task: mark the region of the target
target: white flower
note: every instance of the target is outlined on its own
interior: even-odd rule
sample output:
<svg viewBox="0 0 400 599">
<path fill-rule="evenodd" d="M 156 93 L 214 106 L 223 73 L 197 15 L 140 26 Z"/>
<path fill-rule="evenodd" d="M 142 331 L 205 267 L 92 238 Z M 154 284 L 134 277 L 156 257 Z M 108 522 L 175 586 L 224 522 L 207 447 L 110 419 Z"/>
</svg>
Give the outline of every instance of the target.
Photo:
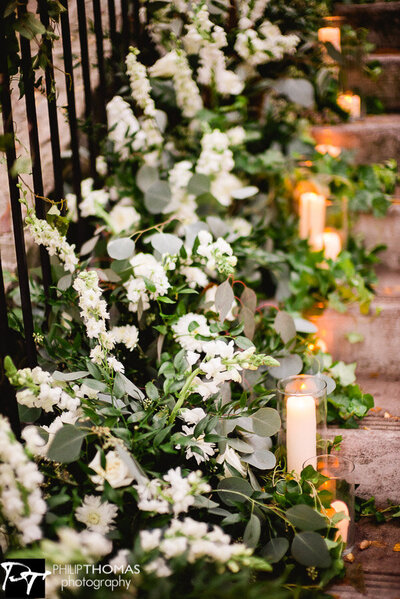
<svg viewBox="0 0 400 599">
<path fill-rule="evenodd" d="M 107 362 L 110 368 L 116 372 L 123 373 L 125 372 L 125 369 L 122 363 L 115 358 L 114 356 L 111 356 L 107 358 Z"/>
<path fill-rule="evenodd" d="M 162 578 L 168 577 L 172 574 L 172 570 L 168 566 L 163 558 L 159 557 L 159 558 L 155 559 L 144 566 L 145 571 L 149 573 L 154 573 L 157 577 Z"/>
<path fill-rule="evenodd" d="M 119 203 L 112 209 L 108 216 L 113 229 L 117 235 L 123 231 L 130 230 L 140 223 L 140 216 L 133 206 L 129 206 Z"/>
<path fill-rule="evenodd" d="M 189 366 L 193 366 L 198 360 L 200 356 L 201 355 L 195 352 L 189 351 L 188 351 L 186 355 L 186 361 L 188 362 Z"/>
<path fill-rule="evenodd" d="M 102 176 L 106 176 L 107 174 L 107 163 L 105 157 L 101 155 L 100 155 L 96 157 L 96 170 L 98 174 Z"/>
<path fill-rule="evenodd" d="M 139 253 L 129 260 L 132 265 L 135 277 L 145 277 L 154 285 L 155 289 L 154 291 L 148 291 L 150 299 L 155 299 L 159 296 L 165 295 L 170 287 L 170 285 L 163 266 L 151 254 Z"/>
<path fill-rule="evenodd" d="M 85 524 L 90 531 L 106 534 L 113 528 L 114 521 L 119 508 L 107 501 L 101 502 L 101 497 L 90 495 L 86 495 L 81 506 L 76 509 L 75 516 L 77 520 Z"/>
<path fill-rule="evenodd" d="M 247 472 L 246 468 L 242 463 L 239 456 L 235 450 L 227 445 L 225 452 L 217 457 L 217 462 L 224 465 L 225 476 L 228 477 L 233 476 L 226 464 L 227 463 L 234 467 L 241 475 L 241 476 L 246 477 Z"/>
<path fill-rule="evenodd" d="M 192 425 L 196 425 L 202 420 L 206 417 L 206 412 L 201 408 L 196 408 L 190 409 L 186 408 L 181 410 L 180 417 L 184 420 L 186 424 Z"/>
<path fill-rule="evenodd" d="M 140 543 L 143 550 L 147 552 L 151 551 L 159 546 L 161 538 L 161 529 L 154 529 L 152 530 L 144 530 L 140 531 Z"/>
<path fill-rule="evenodd" d="M 128 350 L 132 351 L 136 347 L 138 343 L 139 335 L 139 331 L 135 325 L 126 325 L 122 326 L 114 327 L 109 331 L 109 334 L 112 338 L 115 343 L 124 344 Z"/>
<path fill-rule="evenodd" d="M 242 188 L 243 186 L 240 180 L 234 175 L 230 173 L 222 172 L 211 182 L 211 190 L 212 195 L 216 198 L 221 205 L 226 206 L 230 205 L 234 196 L 233 195 L 234 192 Z"/>
<path fill-rule="evenodd" d="M 172 539 L 165 539 L 161 542 L 160 546 L 160 550 L 164 555 L 166 559 L 170 559 L 177 556 L 181 555 L 187 550 L 188 542 L 185 537 L 176 537 Z"/>
<path fill-rule="evenodd" d="M 122 549 L 118 551 L 118 553 L 109 562 L 110 565 L 113 569 L 115 573 L 116 570 L 126 569 L 128 565 L 129 561 L 128 562 L 129 552 L 127 549 Z"/>
<path fill-rule="evenodd" d="M 46 220 L 38 219 L 33 211 L 30 210 L 26 218 L 26 223 L 34 239 L 35 243 L 46 247 L 50 256 L 57 254 L 64 266 L 64 269 L 72 273 L 74 272 L 79 261 L 75 253 L 75 245 L 72 245 L 67 242 L 65 236 L 62 236 L 58 230 L 50 225 Z"/>
<path fill-rule="evenodd" d="M 101 490 L 104 486 L 104 481 L 107 481 L 113 488 L 117 488 L 129 485 L 133 481 L 133 477 L 129 473 L 128 469 L 124 461 L 119 456 L 116 451 L 110 450 L 105 457 L 106 460 L 105 469 L 102 468 L 101 461 L 100 452 L 98 451 L 93 459 L 89 464 L 89 467 L 96 472 L 96 475 L 91 475 L 92 482 L 97 485 L 96 489 Z"/>
<path fill-rule="evenodd" d="M 176 323 L 172 325 L 174 336 L 178 342 L 184 349 L 195 352 L 202 351 L 204 341 L 195 339 L 196 335 L 201 335 L 203 337 L 214 337 L 216 334 L 212 334 L 208 325 L 207 320 L 204 316 L 193 313 L 189 313 L 180 317 Z"/>
<path fill-rule="evenodd" d="M 208 278 L 206 274 L 200 268 L 191 266 L 183 266 L 180 270 L 181 274 L 185 277 L 188 283 L 189 287 L 194 289 L 197 286 L 204 289 L 208 284 Z"/>
</svg>

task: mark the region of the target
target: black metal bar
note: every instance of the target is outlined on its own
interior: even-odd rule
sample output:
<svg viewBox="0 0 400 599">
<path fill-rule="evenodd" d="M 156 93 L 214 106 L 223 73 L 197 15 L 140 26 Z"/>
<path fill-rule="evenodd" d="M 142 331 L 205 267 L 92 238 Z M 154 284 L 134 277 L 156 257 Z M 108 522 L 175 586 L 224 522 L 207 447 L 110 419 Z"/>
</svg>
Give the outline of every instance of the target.
<svg viewBox="0 0 400 599">
<path fill-rule="evenodd" d="M 84 87 L 85 109 L 85 127 L 87 135 L 88 143 L 90 167 L 90 174 L 94 181 L 97 177 L 96 170 L 96 149 L 94 137 L 92 99 L 88 45 L 88 41 L 86 25 L 86 16 L 85 3 L 81 0 L 77 0 L 78 25 L 81 53 L 81 64 Z"/>
<path fill-rule="evenodd" d="M 50 131 L 50 139 L 52 151 L 52 157 L 54 181 L 54 193 L 56 201 L 61 201 L 64 196 L 64 192 L 60 143 L 60 139 L 58 122 L 55 83 L 52 50 L 52 42 L 44 36 L 43 43 L 46 49 L 46 53 L 48 61 L 45 70 L 45 79 Z M 49 25 L 49 19 L 47 5 L 47 0 L 39 0 L 40 16 L 43 25 L 47 28 Z M 61 210 L 65 213 L 65 207 L 63 202 Z"/>
<path fill-rule="evenodd" d="M 100 115 L 101 121 L 105 126 L 107 122 L 106 111 L 106 94 L 107 86 L 106 82 L 104 58 L 103 36 L 101 12 L 99 0 L 93 0 L 94 27 L 96 42 L 97 64 L 99 75 L 99 80 L 100 94 L 98 94 L 99 105 L 101 114 Z"/>
<path fill-rule="evenodd" d="M 12 168 L 16 159 L 12 110 L 7 59 L 7 55 L 4 50 L 6 41 L 3 18 L 0 18 L 0 47 L 4 49 L 0 53 L 1 95 L 2 114 L 4 134 L 10 138 L 10 144 L 6 150 L 6 154 L 13 226 L 19 284 L 20 289 L 27 358 L 29 366 L 35 366 L 37 362 L 36 351 L 33 335 L 34 330 L 31 300 L 30 295 L 28 271 L 26 257 L 24 236 L 21 205 L 19 201 L 20 195 L 17 176 L 12 174 Z"/>
<path fill-rule="evenodd" d="M 128 7 L 128 0 L 121 0 L 121 7 L 122 29 L 122 48 L 125 57 L 128 54 L 131 36 L 130 19 Z"/>
<path fill-rule="evenodd" d="M 119 63 L 118 38 L 116 28 L 116 21 L 115 4 L 114 0 L 108 0 L 109 33 L 109 37 L 111 46 L 111 71 L 113 75 L 113 79 L 114 93 L 117 89 L 119 84 L 118 72 L 117 71 Z"/>
<path fill-rule="evenodd" d="M 0 253 L 0 354 L 1 358 L 0 371 L 0 412 L 8 418 L 12 429 L 17 438 L 20 438 L 21 429 L 15 391 L 6 376 L 4 370 L 4 359 L 10 352 L 10 331 L 8 325 L 7 309 L 3 275 L 2 262 Z"/>
<path fill-rule="evenodd" d="M 62 41 L 64 57 L 65 78 L 66 86 L 68 110 L 68 118 L 70 133 L 70 142 L 72 155 L 73 185 L 73 189 L 77 199 L 78 222 L 81 223 L 80 213 L 81 191 L 81 182 L 82 178 L 79 151 L 78 128 L 75 102 L 74 81 L 72 57 L 71 39 L 68 9 L 68 0 L 60 0 L 66 10 L 61 13 L 61 19 Z M 80 244 L 83 240 L 82 229 L 80 229 Z"/>
<path fill-rule="evenodd" d="M 21 66 L 24 90 L 29 137 L 33 182 L 35 197 L 35 210 L 38 218 L 45 219 L 44 193 L 41 162 L 38 127 L 34 89 L 34 75 L 32 67 L 32 62 L 30 44 L 29 40 L 21 35 L 20 37 L 21 59 Z M 42 244 L 40 247 L 40 258 L 43 281 L 44 292 L 47 299 L 49 298 L 51 281 L 51 271 L 49 255 L 45 248 Z M 18 9 L 19 17 L 26 13 L 26 4 L 19 4 Z"/>
<path fill-rule="evenodd" d="M 133 37 L 135 46 L 140 47 L 142 35 L 140 19 L 140 4 L 139 0 L 133 0 Z"/>
</svg>

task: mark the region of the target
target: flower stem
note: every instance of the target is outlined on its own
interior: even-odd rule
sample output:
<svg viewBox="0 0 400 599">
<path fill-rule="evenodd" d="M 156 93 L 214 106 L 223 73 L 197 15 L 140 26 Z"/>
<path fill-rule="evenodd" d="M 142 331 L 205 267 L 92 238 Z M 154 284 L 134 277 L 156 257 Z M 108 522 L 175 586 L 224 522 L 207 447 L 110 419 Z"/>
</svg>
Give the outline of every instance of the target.
<svg viewBox="0 0 400 599">
<path fill-rule="evenodd" d="M 185 400 L 189 394 L 191 385 L 195 377 L 201 372 L 201 368 L 196 368 L 190 375 L 180 393 L 177 400 L 176 404 L 171 413 L 169 420 L 169 424 L 173 423 L 175 419 L 177 414 L 181 408 Z"/>
</svg>

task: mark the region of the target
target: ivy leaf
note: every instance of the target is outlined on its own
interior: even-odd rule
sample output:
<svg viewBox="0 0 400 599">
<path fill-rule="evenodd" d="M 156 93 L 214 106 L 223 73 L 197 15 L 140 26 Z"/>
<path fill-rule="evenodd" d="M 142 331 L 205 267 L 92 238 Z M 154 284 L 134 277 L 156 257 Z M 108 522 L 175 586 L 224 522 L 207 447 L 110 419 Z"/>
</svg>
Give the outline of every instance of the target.
<svg viewBox="0 0 400 599">
<path fill-rule="evenodd" d="M 133 240 L 126 237 L 110 240 L 107 246 L 107 251 L 110 257 L 116 260 L 122 260 L 129 259 L 133 255 L 135 248 L 135 244 Z"/>
<path fill-rule="evenodd" d="M 171 191 L 169 186 L 167 182 L 163 181 L 157 181 L 152 184 L 146 189 L 144 199 L 144 203 L 147 210 L 152 214 L 158 214 L 162 212 L 171 201 Z"/>
<path fill-rule="evenodd" d="M 328 568 L 331 564 L 331 558 L 327 546 L 323 537 L 317 533 L 312 531 L 306 531 L 295 535 L 291 548 L 292 555 L 297 562 L 307 567 L 312 566 L 323 568 Z"/>
<path fill-rule="evenodd" d="M 277 537 L 272 539 L 267 543 L 262 552 L 263 557 L 270 563 L 277 563 L 283 558 L 287 551 L 289 547 L 289 542 L 286 538 L 282 537 Z"/>
<path fill-rule="evenodd" d="M 286 517 L 293 525 L 302 530 L 314 531 L 326 528 L 327 524 L 324 518 L 316 510 L 305 504 L 298 504 L 288 509 L 286 513 Z"/>
<path fill-rule="evenodd" d="M 42 35 L 47 31 L 43 25 L 40 20 L 35 17 L 33 13 L 26 12 L 20 16 L 16 21 L 14 26 L 17 31 L 24 37 L 31 40 L 38 35 Z"/>
<path fill-rule="evenodd" d="M 246 545 L 251 548 L 255 548 L 257 545 L 260 537 L 261 531 L 261 526 L 259 518 L 253 513 L 252 513 L 244 531 L 243 540 Z"/>
<path fill-rule="evenodd" d="M 83 441 L 88 433 L 70 424 L 64 424 L 64 426 L 56 432 L 55 436 L 48 450 L 47 455 L 48 458 L 53 461 L 63 463 L 70 463 L 75 461 L 79 458 Z"/>
<path fill-rule="evenodd" d="M 341 361 L 335 365 L 330 368 L 331 374 L 336 378 L 338 378 L 341 385 L 346 386 L 351 384 L 355 382 L 356 378 L 355 374 L 355 370 L 357 365 L 356 363 L 346 364 Z"/>
<path fill-rule="evenodd" d="M 218 286 L 215 296 L 215 305 L 217 310 L 219 314 L 220 321 L 223 322 L 230 311 L 234 300 L 234 296 L 232 288 L 228 279 Z"/>
</svg>

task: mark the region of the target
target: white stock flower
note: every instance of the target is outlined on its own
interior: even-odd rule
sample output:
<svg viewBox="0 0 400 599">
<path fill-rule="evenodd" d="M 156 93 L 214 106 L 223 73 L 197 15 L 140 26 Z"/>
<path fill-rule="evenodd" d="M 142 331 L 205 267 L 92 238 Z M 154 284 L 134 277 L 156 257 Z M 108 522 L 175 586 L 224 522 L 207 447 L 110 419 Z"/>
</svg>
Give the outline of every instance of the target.
<svg viewBox="0 0 400 599">
<path fill-rule="evenodd" d="M 91 531 L 103 534 L 107 534 L 113 527 L 118 508 L 113 504 L 107 501 L 101 502 L 100 496 L 86 495 L 83 500 L 82 505 L 75 510 L 75 517 L 78 521 L 83 523 Z"/>
<path fill-rule="evenodd" d="M 110 335 L 115 343 L 124 344 L 127 349 L 131 351 L 137 346 L 139 337 L 139 331 L 135 325 L 125 325 L 123 326 L 116 326 L 111 329 L 108 334 Z"/>
<path fill-rule="evenodd" d="M 72 273 L 74 272 L 79 261 L 75 253 L 75 246 L 68 243 L 65 236 L 61 235 L 59 231 L 45 220 L 38 218 L 32 210 L 26 217 L 26 223 L 30 232 L 32 235 L 36 244 L 45 246 L 50 256 L 57 255 L 64 266 L 64 269 Z"/>
<path fill-rule="evenodd" d="M 154 529 L 152 530 L 143 530 L 139 532 L 140 539 L 140 543 L 143 550 L 148 552 L 158 547 L 161 539 L 161 529 Z"/>
<path fill-rule="evenodd" d="M 224 473 L 226 477 L 234 476 L 226 465 L 227 463 L 234 467 L 241 475 L 241 476 L 246 477 L 247 472 L 246 468 L 241 461 L 238 453 L 232 448 L 227 445 L 225 452 L 217 457 L 217 462 L 224 465 Z"/>
<path fill-rule="evenodd" d="M 205 316 L 193 313 L 189 313 L 180 317 L 177 322 L 172 325 L 174 337 L 177 341 L 184 349 L 195 352 L 202 351 L 204 341 L 195 338 L 198 334 L 199 336 L 211 338 L 216 336 L 211 332 Z"/>
<path fill-rule="evenodd" d="M 208 284 L 209 281 L 207 275 L 198 267 L 188 266 L 184 266 L 180 268 L 180 273 L 184 276 L 190 288 L 194 289 L 196 287 L 205 288 Z"/>
</svg>

